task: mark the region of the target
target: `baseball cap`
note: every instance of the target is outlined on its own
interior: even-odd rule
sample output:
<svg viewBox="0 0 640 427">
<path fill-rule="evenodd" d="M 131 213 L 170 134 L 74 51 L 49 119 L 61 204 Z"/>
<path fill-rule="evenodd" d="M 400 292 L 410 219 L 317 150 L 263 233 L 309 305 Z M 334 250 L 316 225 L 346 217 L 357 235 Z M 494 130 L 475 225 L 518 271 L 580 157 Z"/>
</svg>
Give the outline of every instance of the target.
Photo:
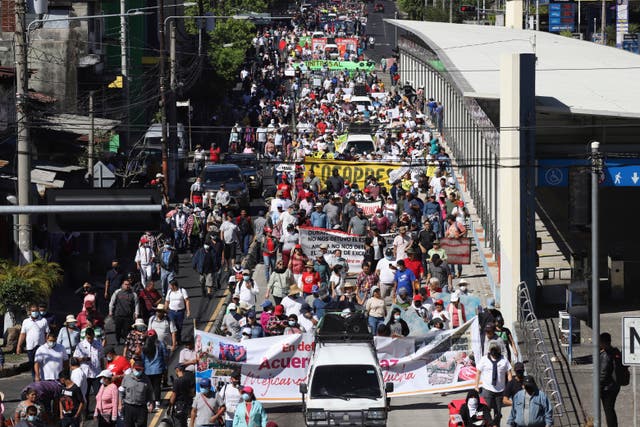
<svg viewBox="0 0 640 427">
<path fill-rule="evenodd" d="M 276 307 L 275 305 L 274 313 L 276 316 L 284 314 L 284 307 L 281 305 L 277 305 Z"/>
<path fill-rule="evenodd" d="M 264 308 L 272 306 L 273 304 L 270 300 L 266 300 L 262 302 L 261 306 Z"/>
<path fill-rule="evenodd" d="M 231 310 L 237 310 L 237 305 L 235 303 L 231 303 L 228 305 L 228 309 Z"/>
<path fill-rule="evenodd" d="M 422 296 L 419 294 L 417 294 L 413 296 L 413 301 L 418 301 L 422 302 L 423 300 Z"/>
<path fill-rule="evenodd" d="M 201 387 L 206 387 L 210 388 L 211 386 L 211 382 L 210 378 L 201 378 L 199 381 L 200 388 Z"/>
<path fill-rule="evenodd" d="M 109 369 L 105 369 L 100 372 L 97 377 L 98 378 L 104 377 L 105 378 L 113 378 L 113 373 Z"/>
</svg>

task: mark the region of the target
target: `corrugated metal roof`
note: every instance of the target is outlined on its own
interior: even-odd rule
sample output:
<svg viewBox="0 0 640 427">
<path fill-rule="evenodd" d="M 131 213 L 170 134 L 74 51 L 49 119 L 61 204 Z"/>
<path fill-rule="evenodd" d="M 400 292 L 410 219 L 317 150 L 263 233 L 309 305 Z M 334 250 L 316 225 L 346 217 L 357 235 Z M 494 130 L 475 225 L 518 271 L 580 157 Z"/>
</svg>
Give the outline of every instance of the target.
<svg viewBox="0 0 640 427">
<path fill-rule="evenodd" d="M 436 53 L 465 96 L 488 98 L 500 98 L 499 68 L 502 55 L 513 53 L 535 53 L 537 57 L 536 71 L 536 97 L 540 110 L 623 117 L 640 117 L 640 80 L 638 76 L 640 69 L 640 56 L 623 50 L 544 32 L 512 29 L 503 27 L 397 20 L 385 20 L 416 35 Z"/>
<path fill-rule="evenodd" d="M 45 117 L 42 120 L 41 128 L 57 131 L 73 133 L 80 135 L 87 135 L 90 131 L 90 120 L 89 116 L 76 115 L 70 114 L 58 114 Z M 94 118 L 94 131 L 109 131 L 117 127 L 121 121 L 101 118 Z"/>
</svg>

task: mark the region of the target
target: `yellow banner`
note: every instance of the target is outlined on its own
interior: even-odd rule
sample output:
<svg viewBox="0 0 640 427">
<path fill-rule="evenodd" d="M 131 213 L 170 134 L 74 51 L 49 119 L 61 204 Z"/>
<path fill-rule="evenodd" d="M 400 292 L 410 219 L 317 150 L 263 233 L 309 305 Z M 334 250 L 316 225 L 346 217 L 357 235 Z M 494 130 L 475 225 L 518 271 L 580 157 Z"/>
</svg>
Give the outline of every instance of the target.
<svg viewBox="0 0 640 427">
<path fill-rule="evenodd" d="M 313 170 L 315 174 L 321 181 L 324 184 L 331 175 L 334 168 L 337 168 L 341 177 L 351 183 L 357 183 L 360 189 L 364 189 L 366 177 L 370 175 L 375 176 L 380 184 L 388 186 L 389 177 L 389 173 L 403 166 L 404 165 L 391 163 L 350 161 L 338 160 L 319 159 L 311 157 L 305 157 L 305 170 L 308 175 L 309 170 Z"/>
</svg>

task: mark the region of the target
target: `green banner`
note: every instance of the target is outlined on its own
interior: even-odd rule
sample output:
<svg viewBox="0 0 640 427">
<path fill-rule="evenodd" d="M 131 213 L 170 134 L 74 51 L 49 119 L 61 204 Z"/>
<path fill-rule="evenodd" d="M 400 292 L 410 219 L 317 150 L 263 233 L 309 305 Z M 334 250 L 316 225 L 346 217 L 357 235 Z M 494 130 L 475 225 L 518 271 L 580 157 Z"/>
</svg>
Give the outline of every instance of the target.
<svg viewBox="0 0 640 427">
<path fill-rule="evenodd" d="M 309 70 L 321 70 L 325 64 L 329 70 L 336 71 L 359 71 L 357 70 L 371 71 L 375 69 L 375 63 L 370 61 L 360 61 L 356 62 L 352 61 L 324 60 L 312 60 L 304 62 Z M 300 63 L 293 63 L 295 69 L 299 68 Z"/>
</svg>

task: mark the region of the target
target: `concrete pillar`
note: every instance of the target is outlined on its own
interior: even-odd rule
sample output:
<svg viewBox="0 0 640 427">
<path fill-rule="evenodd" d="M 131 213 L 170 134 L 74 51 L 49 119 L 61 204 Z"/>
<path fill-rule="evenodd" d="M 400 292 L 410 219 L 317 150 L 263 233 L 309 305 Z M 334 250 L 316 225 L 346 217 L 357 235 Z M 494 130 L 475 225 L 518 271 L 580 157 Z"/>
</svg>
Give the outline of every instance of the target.
<svg viewBox="0 0 640 427">
<path fill-rule="evenodd" d="M 523 0 L 506 0 L 505 3 L 506 10 L 505 23 L 505 28 L 523 29 L 523 12 L 524 14 Z"/>
<path fill-rule="evenodd" d="M 498 202 L 497 223 L 501 249 L 499 301 L 506 325 L 512 325 L 517 320 L 518 304 L 518 286 L 521 281 L 525 281 L 531 290 L 535 288 L 535 228 L 531 229 L 534 223 L 533 182 L 533 157 L 535 142 L 535 54 L 506 54 L 501 57 L 500 78 L 500 129 L 498 188 Z M 533 298 L 536 292 L 531 292 Z"/>
</svg>

